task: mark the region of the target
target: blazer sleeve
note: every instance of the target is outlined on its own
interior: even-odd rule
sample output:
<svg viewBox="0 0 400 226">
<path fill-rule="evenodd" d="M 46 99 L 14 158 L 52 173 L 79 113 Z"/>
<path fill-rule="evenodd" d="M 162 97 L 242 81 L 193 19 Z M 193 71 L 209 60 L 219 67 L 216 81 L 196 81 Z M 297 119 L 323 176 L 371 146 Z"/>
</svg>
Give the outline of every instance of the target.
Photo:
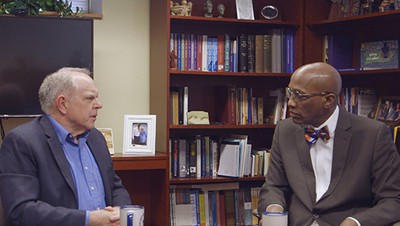
<svg viewBox="0 0 400 226">
<path fill-rule="evenodd" d="M 39 144 L 44 144 L 39 141 L 34 144 L 28 140 L 38 138 L 33 136 L 29 137 L 28 134 L 32 134 L 28 127 L 26 132 L 19 130 L 20 133 L 11 131 L 4 140 L 0 152 L 0 191 L 2 202 L 7 218 L 6 225 L 28 225 L 33 226 L 48 225 L 71 226 L 69 225 L 83 226 L 85 221 L 85 211 L 72 207 L 77 204 L 71 200 L 67 201 L 71 207 L 54 206 L 46 202 L 40 200 L 41 195 L 41 185 L 39 180 L 40 172 L 37 156 L 40 152 L 44 152 L 43 148 L 37 152 L 32 150 Z M 71 190 L 70 193 L 66 192 L 63 198 L 69 199 L 74 196 Z M 66 191 L 58 191 L 62 193 Z"/>
</svg>

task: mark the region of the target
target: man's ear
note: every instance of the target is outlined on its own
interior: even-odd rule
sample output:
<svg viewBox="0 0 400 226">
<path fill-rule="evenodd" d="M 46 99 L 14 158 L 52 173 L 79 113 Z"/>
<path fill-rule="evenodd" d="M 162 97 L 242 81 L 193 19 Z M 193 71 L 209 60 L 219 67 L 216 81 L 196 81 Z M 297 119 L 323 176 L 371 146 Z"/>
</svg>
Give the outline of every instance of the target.
<svg viewBox="0 0 400 226">
<path fill-rule="evenodd" d="M 63 95 L 59 95 L 56 99 L 56 106 L 60 113 L 64 115 L 67 113 L 67 101 L 65 96 Z"/>
<path fill-rule="evenodd" d="M 333 104 L 334 105 L 335 105 L 337 101 L 336 100 L 337 96 L 335 94 L 331 93 L 324 96 L 324 106 L 327 108 L 331 108 Z"/>
</svg>

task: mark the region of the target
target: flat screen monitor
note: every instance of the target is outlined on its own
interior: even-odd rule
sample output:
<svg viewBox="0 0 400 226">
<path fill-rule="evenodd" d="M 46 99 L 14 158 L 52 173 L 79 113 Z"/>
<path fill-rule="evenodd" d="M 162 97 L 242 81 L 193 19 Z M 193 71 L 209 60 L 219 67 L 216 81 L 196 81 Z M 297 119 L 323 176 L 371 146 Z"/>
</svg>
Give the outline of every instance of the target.
<svg viewBox="0 0 400 226">
<path fill-rule="evenodd" d="M 15 117 L 34 117 L 43 114 L 38 99 L 38 90 L 44 78 L 48 75 L 63 67 L 83 67 L 93 71 L 93 19 L 48 17 L 36 16 L 17 17 L 11 16 L 0 16 L 0 118 Z"/>
</svg>

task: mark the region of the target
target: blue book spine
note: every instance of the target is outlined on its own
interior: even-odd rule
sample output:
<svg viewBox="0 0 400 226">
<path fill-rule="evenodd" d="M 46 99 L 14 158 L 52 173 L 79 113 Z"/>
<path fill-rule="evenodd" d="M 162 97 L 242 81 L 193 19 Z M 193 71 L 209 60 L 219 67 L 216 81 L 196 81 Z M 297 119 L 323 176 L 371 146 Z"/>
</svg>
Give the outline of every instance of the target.
<svg viewBox="0 0 400 226">
<path fill-rule="evenodd" d="M 181 51 L 182 53 L 182 37 L 181 33 L 178 33 L 177 36 L 177 66 L 178 70 L 182 70 L 181 60 L 182 56 Z"/>
<path fill-rule="evenodd" d="M 186 68 L 187 70 L 191 70 L 192 68 L 191 69 L 192 63 L 192 36 L 193 35 L 189 34 L 187 36 L 187 63 Z"/>
<path fill-rule="evenodd" d="M 213 39 L 212 37 L 208 37 L 207 40 L 207 71 L 212 72 L 213 63 L 212 60 L 213 60 L 212 56 L 213 52 L 212 54 L 213 44 L 212 46 Z"/>
</svg>

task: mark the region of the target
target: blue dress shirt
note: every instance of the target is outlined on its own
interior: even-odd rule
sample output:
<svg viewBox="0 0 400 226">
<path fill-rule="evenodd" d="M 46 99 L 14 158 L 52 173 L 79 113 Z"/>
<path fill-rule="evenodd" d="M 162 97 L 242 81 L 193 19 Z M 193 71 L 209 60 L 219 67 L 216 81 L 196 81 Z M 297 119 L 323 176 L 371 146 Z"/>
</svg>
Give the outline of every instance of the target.
<svg viewBox="0 0 400 226">
<path fill-rule="evenodd" d="M 50 121 L 59 139 L 69 164 L 71 173 L 73 178 L 78 197 L 77 197 L 78 205 L 80 210 L 86 210 L 86 218 L 85 225 L 88 225 L 90 213 L 91 210 L 101 209 L 105 209 L 105 193 L 102 178 L 98 166 L 86 142 L 90 132 L 89 130 L 78 136 L 78 143 L 75 142 L 71 134 L 59 123 L 49 116 Z"/>
</svg>

